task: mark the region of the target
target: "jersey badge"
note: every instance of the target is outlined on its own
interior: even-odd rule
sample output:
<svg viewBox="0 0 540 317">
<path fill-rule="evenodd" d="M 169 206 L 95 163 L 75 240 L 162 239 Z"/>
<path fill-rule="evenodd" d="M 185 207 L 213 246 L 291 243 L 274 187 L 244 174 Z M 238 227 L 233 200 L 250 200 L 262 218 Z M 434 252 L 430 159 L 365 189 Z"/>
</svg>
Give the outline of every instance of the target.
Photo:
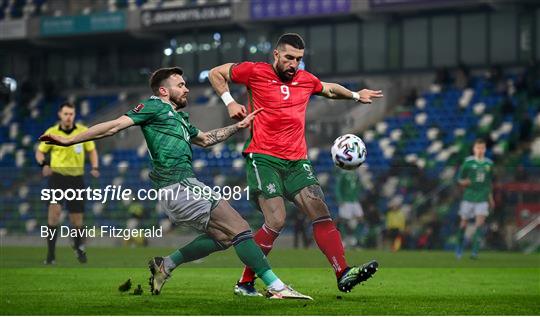
<svg viewBox="0 0 540 317">
<path fill-rule="evenodd" d="M 140 103 L 142 104 L 138 104 L 133 110 L 133 112 L 138 113 L 144 108 L 144 104 Z"/>
</svg>

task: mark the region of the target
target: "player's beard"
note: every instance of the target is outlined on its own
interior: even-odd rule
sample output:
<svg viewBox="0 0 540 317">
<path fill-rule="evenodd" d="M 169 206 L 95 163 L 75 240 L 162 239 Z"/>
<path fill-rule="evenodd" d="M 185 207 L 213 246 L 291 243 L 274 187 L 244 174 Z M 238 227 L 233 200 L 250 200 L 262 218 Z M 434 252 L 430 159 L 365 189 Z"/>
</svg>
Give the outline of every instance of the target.
<svg viewBox="0 0 540 317">
<path fill-rule="evenodd" d="M 286 72 L 288 71 L 284 69 L 283 70 L 278 61 L 278 63 L 276 69 L 277 74 L 281 81 L 286 82 L 291 81 L 294 76 L 296 73 L 296 69 L 292 68 L 289 68 L 288 70 L 293 72 Z"/>
<path fill-rule="evenodd" d="M 188 103 L 187 98 L 187 96 L 183 98 L 179 96 L 175 96 L 170 99 L 174 105 L 175 106 L 175 110 L 179 110 L 186 107 Z"/>
</svg>

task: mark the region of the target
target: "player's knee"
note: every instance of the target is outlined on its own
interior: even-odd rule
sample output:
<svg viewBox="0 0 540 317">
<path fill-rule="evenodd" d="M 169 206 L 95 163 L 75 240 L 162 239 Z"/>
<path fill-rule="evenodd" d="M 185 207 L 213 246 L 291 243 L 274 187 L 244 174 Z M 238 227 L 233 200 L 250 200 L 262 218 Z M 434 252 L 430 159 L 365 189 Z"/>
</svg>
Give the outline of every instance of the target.
<svg viewBox="0 0 540 317">
<path fill-rule="evenodd" d="M 234 236 L 233 234 L 225 232 L 223 229 L 208 229 L 207 233 L 212 239 L 224 249 L 226 249 L 232 245 L 232 239 Z"/>
<path fill-rule="evenodd" d="M 278 213 L 275 213 L 269 216 L 265 216 L 265 224 L 270 228 L 278 232 L 284 227 L 286 215 Z"/>
<path fill-rule="evenodd" d="M 251 230 L 251 229 L 248 222 L 244 219 L 242 218 L 241 222 L 240 220 L 238 226 L 238 227 L 241 233 L 242 232 L 247 230 Z"/>
<path fill-rule="evenodd" d="M 241 233 L 246 231 L 251 230 L 251 229 L 247 221 L 242 218 L 238 218 L 240 219 L 236 220 L 232 229 L 227 235 L 230 240 L 231 240 L 237 235 Z"/>
</svg>

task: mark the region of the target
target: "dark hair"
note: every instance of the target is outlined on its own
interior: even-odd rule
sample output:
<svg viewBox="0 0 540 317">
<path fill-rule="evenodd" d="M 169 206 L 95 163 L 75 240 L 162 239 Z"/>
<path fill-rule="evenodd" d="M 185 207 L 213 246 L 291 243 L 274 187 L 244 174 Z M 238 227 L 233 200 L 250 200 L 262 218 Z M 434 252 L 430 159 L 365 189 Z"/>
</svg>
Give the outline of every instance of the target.
<svg viewBox="0 0 540 317">
<path fill-rule="evenodd" d="M 277 48 L 282 46 L 286 44 L 290 45 L 295 48 L 298 49 L 304 49 L 305 45 L 304 41 L 300 35 L 296 33 L 287 33 L 282 35 L 281 35 L 277 42 L 276 47 Z"/>
<path fill-rule="evenodd" d="M 474 142 L 475 146 L 477 144 L 482 144 L 486 145 L 487 143 L 485 142 L 487 141 L 481 138 L 477 138 Z"/>
<path fill-rule="evenodd" d="M 60 111 L 65 107 L 72 108 L 70 109 L 75 109 L 75 106 L 71 103 L 68 102 L 64 102 L 59 106 L 58 111 Z"/>
<path fill-rule="evenodd" d="M 176 74 L 180 75 L 181 77 L 183 74 L 183 70 L 179 67 L 172 67 L 168 68 L 161 68 L 155 71 L 151 76 L 149 82 L 152 91 L 156 96 L 159 95 L 159 89 L 164 81 L 168 79 L 171 75 Z"/>
</svg>

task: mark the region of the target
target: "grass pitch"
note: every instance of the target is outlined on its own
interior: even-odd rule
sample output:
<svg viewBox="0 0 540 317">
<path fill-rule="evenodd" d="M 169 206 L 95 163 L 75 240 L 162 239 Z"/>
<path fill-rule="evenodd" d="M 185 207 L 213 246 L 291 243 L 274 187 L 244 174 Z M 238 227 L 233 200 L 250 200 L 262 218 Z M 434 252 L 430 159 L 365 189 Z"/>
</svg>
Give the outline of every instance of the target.
<svg viewBox="0 0 540 317">
<path fill-rule="evenodd" d="M 161 295 L 151 297 L 147 283 L 149 274 L 146 265 L 148 259 L 156 255 L 166 255 L 173 250 L 158 248 L 90 248 L 88 252 L 89 262 L 84 265 L 78 264 L 71 250 L 61 247 L 57 252 L 57 265 L 50 267 L 41 265 L 46 247 L 1 247 L 0 252 L 0 313 L 4 315 L 406 315 L 540 315 L 540 254 L 526 255 L 514 253 L 480 253 L 480 260 L 474 261 L 465 258 L 459 261 L 449 252 L 417 252 L 347 251 L 347 257 L 350 263 L 360 264 L 376 258 L 380 264 L 380 270 L 374 277 L 348 294 L 337 291 L 335 278 L 323 255 L 317 250 L 274 250 L 269 258 L 275 272 L 285 281 L 300 291 L 312 296 L 315 301 L 275 301 L 262 298 L 242 298 L 232 294 L 232 287 L 241 273 L 240 264 L 232 249 L 212 255 L 201 262 L 184 265 L 173 272 L 173 277 L 165 286 Z M 140 283 L 144 290 L 142 297 L 118 292 L 117 287 L 128 278 L 132 279 L 135 288 Z M 262 290 L 263 284 L 258 280 L 257 287 Z"/>
</svg>

